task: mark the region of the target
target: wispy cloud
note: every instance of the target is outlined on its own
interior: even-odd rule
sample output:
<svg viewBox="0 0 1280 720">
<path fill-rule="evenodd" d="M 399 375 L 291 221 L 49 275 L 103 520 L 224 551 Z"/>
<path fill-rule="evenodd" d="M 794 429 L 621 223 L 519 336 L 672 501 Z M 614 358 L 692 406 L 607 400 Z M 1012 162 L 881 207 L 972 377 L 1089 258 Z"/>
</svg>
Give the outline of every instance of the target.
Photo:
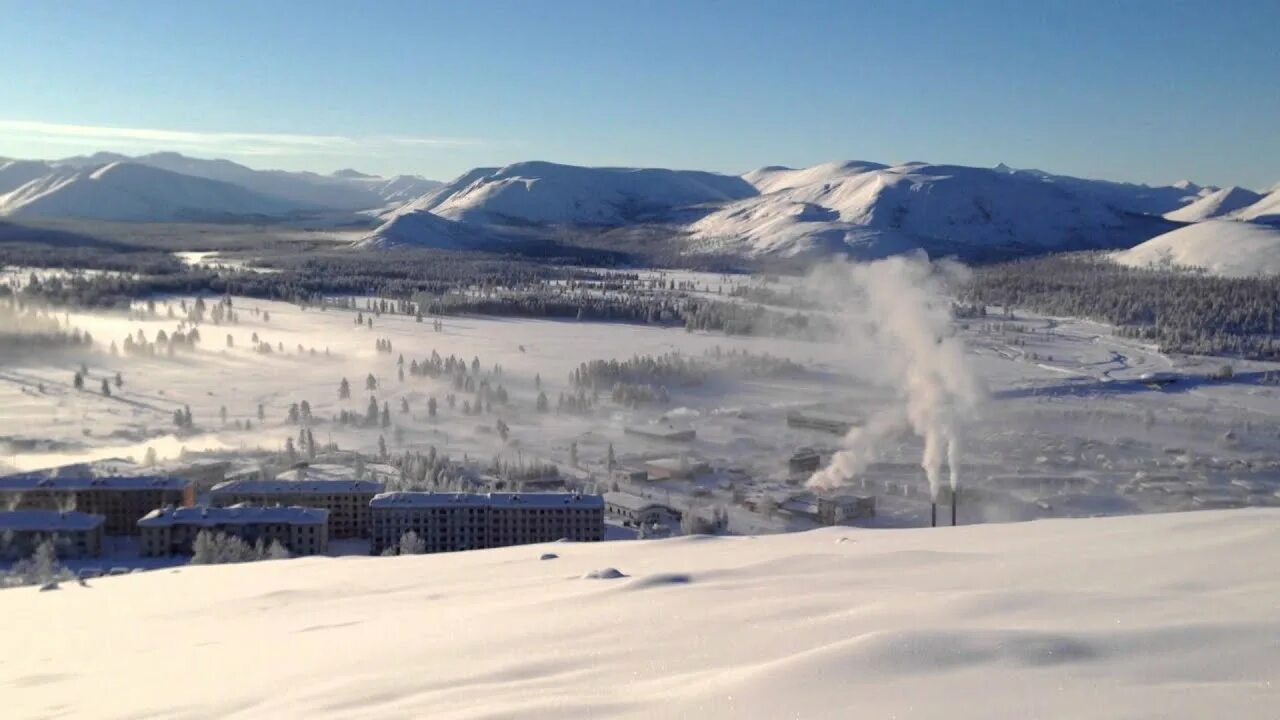
<svg viewBox="0 0 1280 720">
<path fill-rule="evenodd" d="M 428 147 L 447 148 L 484 145 L 482 141 L 475 139 L 446 137 L 321 135 L 281 133 L 214 132 L 145 128 L 108 127 L 35 121 L 0 119 L 0 130 L 8 139 L 111 150 L 167 150 L 234 155 L 256 155 L 260 156 L 385 154 L 411 147 Z"/>
</svg>

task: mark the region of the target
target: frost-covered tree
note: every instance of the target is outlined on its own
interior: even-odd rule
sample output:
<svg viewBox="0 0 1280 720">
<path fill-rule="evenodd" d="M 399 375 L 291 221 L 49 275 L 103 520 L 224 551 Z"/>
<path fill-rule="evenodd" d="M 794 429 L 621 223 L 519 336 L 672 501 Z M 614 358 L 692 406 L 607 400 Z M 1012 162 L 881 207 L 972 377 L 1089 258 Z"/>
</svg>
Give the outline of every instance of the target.
<svg viewBox="0 0 1280 720">
<path fill-rule="evenodd" d="M 366 390 L 373 391 L 377 389 L 378 384 L 376 379 L 374 375 L 371 373 L 367 375 L 366 382 Z"/>
<path fill-rule="evenodd" d="M 607 448 L 607 454 L 606 461 L 608 470 L 611 472 L 616 468 L 617 464 L 615 454 L 614 446 L 610 443 Z"/>
<path fill-rule="evenodd" d="M 428 416 L 432 418 L 436 417 L 437 411 L 437 402 L 435 397 L 431 396 L 428 400 Z"/>
<path fill-rule="evenodd" d="M 349 384 L 347 379 L 344 376 L 341 380 L 338 393 L 340 399 L 349 399 L 351 393 Z"/>
<path fill-rule="evenodd" d="M 81 371 L 77 371 L 74 376 L 73 381 L 73 385 L 76 390 L 83 390 L 84 384 L 84 375 Z"/>
<path fill-rule="evenodd" d="M 569 462 L 572 467 L 579 467 L 578 447 L 576 441 L 570 442 L 569 453 Z"/>
<path fill-rule="evenodd" d="M 425 554 L 426 548 L 424 540 L 415 532 L 411 530 L 402 535 L 399 544 L 399 555 L 412 555 Z"/>
<path fill-rule="evenodd" d="M 114 376 L 114 383 L 116 388 L 121 388 L 123 385 L 123 381 L 122 374 L 117 371 Z"/>
<path fill-rule="evenodd" d="M 291 555 L 288 549 L 278 540 L 273 540 L 267 551 L 267 559 L 276 560 L 285 559 L 289 559 Z"/>
<path fill-rule="evenodd" d="M 101 393 L 103 396 L 110 397 L 111 395 L 111 391 L 110 384 L 106 378 L 103 378 L 101 382 Z"/>
<path fill-rule="evenodd" d="M 549 402 L 545 392 L 539 392 L 536 401 L 536 410 L 541 413 L 546 413 L 549 409 Z"/>
</svg>

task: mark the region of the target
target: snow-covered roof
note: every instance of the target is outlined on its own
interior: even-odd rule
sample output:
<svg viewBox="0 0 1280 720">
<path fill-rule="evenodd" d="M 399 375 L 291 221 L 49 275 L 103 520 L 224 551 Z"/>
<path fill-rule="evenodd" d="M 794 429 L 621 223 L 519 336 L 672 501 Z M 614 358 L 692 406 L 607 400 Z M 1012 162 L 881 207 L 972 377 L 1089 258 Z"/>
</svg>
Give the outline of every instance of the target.
<svg viewBox="0 0 1280 720">
<path fill-rule="evenodd" d="M 377 495 L 370 502 L 370 508 L 416 507 L 455 507 L 459 506 L 478 507 L 487 507 L 489 503 L 486 495 L 466 493 L 399 492 L 390 492 Z"/>
<path fill-rule="evenodd" d="M 327 463 L 299 463 L 289 470 L 276 474 L 276 479 L 291 481 L 315 480 L 319 481 L 340 480 L 355 481 L 357 477 L 356 469 L 352 466 Z M 364 467 L 363 477 L 376 481 L 386 478 L 399 476 L 399 470 L 393 466 L 380 463 L 372 463 Z"/>
<path fill-rule="evenodd" d="M 217 484 L 209 491 L 213 494 L 296 494 L 300 493 L 315 494 L 375 494 L 383 492 L 386 487 L 381 483 L 364 480 L 357 481 L 348 479 L 316 480 L 309 477 L 305 480 L 289 480 L 282 475 L 275 480 L 230 480 Z"/>
<path fill-rule="evenodd" d="M 126 490 L 170 489 L 183 490 L 191 484 L 190 480 L 157 473 L 156 469 L 135 464 L 126 460 L 113 459 L 84 463 L 79 463 L 0 477 L 0 491 L 49 489 L 66 490 L 78 490 L 102 488 Z"/>
<path fill-rule="evenodd" d="M 322 524 L 327 522 L 329 511 L 322 509 L 291 506 L 280 506 L 268 507 L 239 504 L 224 508 L 200 506 L 156 509 L 152 511 L 138 521 L 138 527 L 154 527 L 174 525 L 188 525 L 211 526 L 234 524 L 257 524 L 276 523 L 299 524 Z"/>
<path fill-rule="evenodd" d="M 637 512 L 656 507 L 670 509 L 669 505 L 647 498 L 624 492 L 608 492 L 603 495 L 603 500 L 606 504 Z"/>
<path fill-rule="evenodd" d="M 400 492 L 378 494 L 369 505 L 374 508 L 417 507 L 527 507 L 550 508 L 571 507 L 580 508 L 603 507 L 603 498 L 598 495 L 582 495 L 571 493 L 492 493 L 484 494 L 462 493 Z"/>
<path fill-rule="evenodd" d="M 489 493 L 490 504 L 495 507 L 540 507 L 549 508 L 562 507 L 589 508 L 598 507 L 603 508 L 604 503 L 602 495 L 586 495 L 571 493 Z"/>
<path fill-rule="evenodd" d="M 90 530 L 103 524 L 104 516 L 76 511 L 36 510 L 17 510 L 15 511 L 0 511 L 0 531 L 37 531 L 78 530 Z"/>
</svg>

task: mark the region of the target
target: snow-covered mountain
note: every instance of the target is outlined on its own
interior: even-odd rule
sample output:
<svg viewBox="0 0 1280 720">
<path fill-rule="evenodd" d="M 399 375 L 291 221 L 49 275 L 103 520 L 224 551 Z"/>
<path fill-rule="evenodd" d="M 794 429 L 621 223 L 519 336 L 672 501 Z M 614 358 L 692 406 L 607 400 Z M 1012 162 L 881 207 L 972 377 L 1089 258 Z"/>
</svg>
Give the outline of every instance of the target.
<svg viewBox="0 0 1280 720">
<path fill-rule="evenodd" d="M 805 169 L 766 168 L 744 175 L 762 194 L 728 204 L 691 225 L 692 251 L 790 257 L 845 251 L 861 257 L 876 257 L 918 247 L 939 253 L 981 254 L 994 250 L 1045 250 L 1111 247 L 1139 242 L 1153 235 L 1150 219 L 1143 220 L 1100 199 L 1095 193 L 1080 191 L 1086 181 L 1063 183 L 1030 173 L 971 167 L 912 163 L 891 167 L 869 162 L 830 163 Z"/>
<path fill-rule="evenodd" d="M 119 221 L 158 221 L 213 220 L 255 216 L 280 216 L 288 214 L 293 208 L 289 203 L 233 184 L 191 176 L 130 162 L 114 162 L 100 167 L 63 167 L 29 181 L 0 196 L 0 215 L 23 218 L 38 217 L 63 217 Z"/>
<path fill-rule="evenodd" d="M 429 555 L 300 559 L 183 567 L 61 584 L 56 591 L 27 587 L 0 591 L 0 633 L 15 660 L 0 664 L 6 717 L 478 718 L 548 718 L 728 720 L 882 718 L 925 720 L 1272 718 L 1280 704 L 1280 612 L 1280 510 L 1254 509 L 902 530 L 836 528 L 761 537 L 683 537 L 666 540 L 547 544 Z"/>
<path fill-rule="evenodd" d="M 1276 189 L 1262 197 L 1256 202 L 1236 212 L 1232 217 L 1243 220 L 1272 224 L 1280 224 L 1280 189 Z"/>
<path fill-rule="evenodd" d="M 17 193 L 7 202 L 5 212 L 16 213 L 35 197 L 56 189 L 65 196 L 68 180 L 89 178 L 96 170 L 119 165 L 151 168 L 193 179 L 212 181 L 215 195 L 204 202 L 192 197 L 183 200 L 183 209 L 200 208 L 202 202 L 210 208 L 227 207 L 232 214 L 271 214 L 367 211 L 399 206 L 443 184 L 413 175 L 384 178 L 347 169 L 330 175 L 270 170 L 256 170 L 227 160 L 194 158 L 167 151 L 134 157 L 102 152 L 55 161 L 0 161 L 0 194 Z M 141 221 L 171 220 L 175 217 L 172 202 L 179 194 L 171 189 L 153 197 L 147 197 L 150 188 L 165 190 L 142 180 L 130 189 L 132 199 L 129 211 L 111 212 L 98 205 L 78 206 L 69 195 L 58 200 L 42 199 L 39 214 L 86 218 L 100 218 L 118 215 Z M 223 202 L 229 196 L 224 185 L 233 185 L 246 193 L 234 203 Z M 233 208 L 238 205 L 255 209 L 240 213 Z M 117 170 L 107 172 L 115 180 Z M 146 207 L 155 207 L 155 212 L 145 212 Z M 23 213 L 33 213 L 35 208 L 26 208 Z"/>
<path fill-rule="evenodd" d="M 1015 169 L 1001 163 L 994 169 L 998 172 L 1034 178 L 1076 194 L 1089 195 L 1119 211 L 1160 216 L 1178 209 L 1220 189 L 1213 186 L 1201 186 L 1189 180 L 1181 180 L 1169 186 L 1151 186 L 1139 184 L 1080 178 L 1054 174 L 1032 169 Z"/>
<path fill-rule="evenodd" d="M 481 227 L 451 220 L 424 210 L 419 210 L 395 215 L 364 237 L 353 244 L 355 248 L 382 249 L 408 247 L 442 249 L 473 249 L 486 246 L 495 239 Z"/>
<path fill-rule="evenodd" d="M 530 161 L 499 168 L 477 168 L 405 206 L 400 212 L 425 210 L 450 219 L 481 224 L 564 224 L 610 226 L 645 220 L 663 219 L 673 210 L 697 204 L 724 202 L 754 195 L 755 189 L 742 178 L 707 172 L 644 168 L 594 168 Z"/>
<path fill-rule="evenodd" d="M 1190 225 L 1161 235 L 1130 249 L 1113 254 L 1112 258 L 1119 263 L 1135 267 L 1167 267 L 1172 266 L 1202 268 L 1212 274 L 1231 277 L 1280 274 L 1280 227 L 1229 220 L 1209 220 Z"/>
<path fill-rule="evenodd" d="M 1179 209 L 1164 215 L 1166 219 L 1179 222 L 1197 222 L 1229 215 L 1256 202 L 1263 197 L 1259 194 L 1243 188 L 1233 186 L 1215 191 Z"/>
</svg>

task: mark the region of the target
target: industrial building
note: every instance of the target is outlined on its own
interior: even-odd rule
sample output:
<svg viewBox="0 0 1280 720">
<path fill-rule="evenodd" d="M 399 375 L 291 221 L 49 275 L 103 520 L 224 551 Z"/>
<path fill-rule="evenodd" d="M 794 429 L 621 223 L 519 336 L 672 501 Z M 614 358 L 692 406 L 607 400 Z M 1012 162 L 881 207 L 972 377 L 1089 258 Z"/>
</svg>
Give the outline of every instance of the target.
<svg viewBox="0 0 1280 720">
<path fill-rule="evenodd" d="M 622 520 L 625 526 L 632 527 L 659 525 L 679 525 L 683 514 L 673 507 L 656 501 L 626 492 L 609 492 L 604 494 L 605 507 L 608 514 Z"/>
<path fill-rule="evenodd" d="M 29 557 L 37 547 L 46 541 L 51 541 L 58 557 L 67 558 L 98 557 L 102 552 L 105 520 L 104 516 L 75 511 L 37 510 L 16 510 L 12 511 L 0 511 L 0 558 L 11 559 Z"/>
<path fill-rule="evenodd" d="M 222 507 L 243 504 L 268 506 L 273 505 L 292 505 L 327 510 L 330 536 L 334 539 L 368 537 L 370 532 L 370 501 L 386 488 L 381 482 L 349 479 L 350 469 L 339 466 L 312 466 L 305 468 L 298 468 L 279 474 L 275 480 L 232 480 L 217 485 L 209 493 L 211 505 Z M 329 467 L 339 467 L 348 474 L 348 479 L 336 479 Z"/>
<path fill-rule="evenodd" d="M 411 531 L 421 538 L 428 552 L 443 552 L 555 541 L 562 538 L 577 541 L 598 541 L 603 539 L 604 502 L 601 496 L 566 493 L 497 493 L 481 494 L 459 493 L 395 492 L 378 495 L 370 501 L 372 554 L 381 554 L 385 549 L 398 547 L 402 536 Z"/>
<path fill-rule="evenodd" d="M 194 504 L 195 490 L 190 480 L 157 473 L 153 470 L 124 460 L 105 460 L 88 463 L 82 463 L 0 477 L 0 505 L 14 510 L 72 510 L 103 516 L 105 535 L 137 535 L 137 519 L 157 508 L 168 506 L 189 506 Z"/>
<path fill-rule="evenodd" d="M 267 547 L 277 540 L 294 555 L 313 555 L 328 552 L 328 512 L 322 509 L 301 507 L 261 507 L 238 505 L 231 507 L 189 507 L 156 509 L 135 522 L 139 529 L 141 555 L 149 556 L 190 555 L 198 533 L 205 531 L 237 537 L 254 546 L 260 541 Z"/>
</svg>

